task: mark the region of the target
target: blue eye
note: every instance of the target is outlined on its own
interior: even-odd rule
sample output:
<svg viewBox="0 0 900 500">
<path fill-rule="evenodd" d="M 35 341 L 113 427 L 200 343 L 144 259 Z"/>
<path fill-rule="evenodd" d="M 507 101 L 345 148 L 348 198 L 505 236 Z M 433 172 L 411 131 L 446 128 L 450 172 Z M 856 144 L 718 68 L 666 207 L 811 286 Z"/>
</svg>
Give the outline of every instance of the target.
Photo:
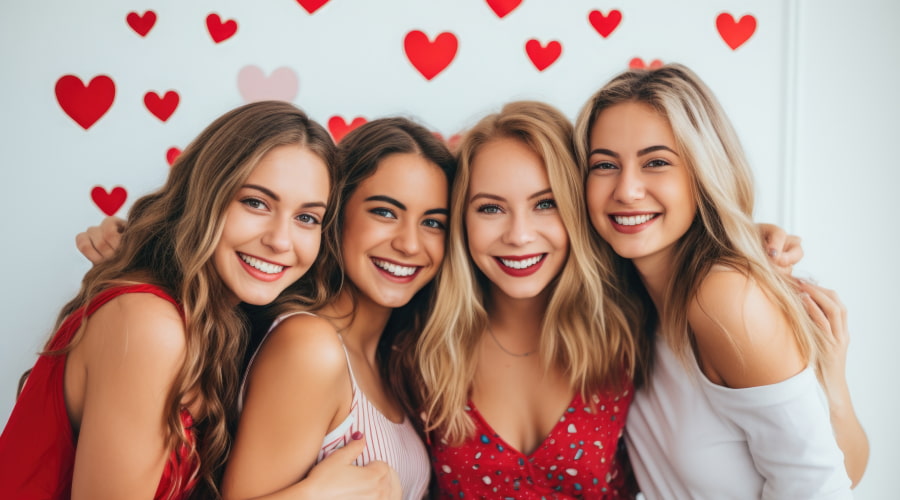
<svg viewBox="0 0 900 500">
<path fill-rule="evenodd" d="M 301 214 L 296 217 L 301 223 L 311 225 L 317 225 L 322 223 L 315 215 L 311 214 Z"/>
<path fill-rule="evenodd" d="M 495 204 L 485 204 L 477 207 L 477 212 L 481 213 L 492 214 L 497 214 L 502 212 L 501 208 Z"/>
<path fill-rule="evenodd" d="M 240 200 L 240 204 L 241 203 L 251 208 L 256 209 L 263 209 L 268 207 L 261 199 L 255 198 L 249 197 L 251 198 L 245 198 Z"/>
<path fill-rule="evenodd" d="M 390 209 L 384 208 L 375 208 L 370 210 L 370 212 L 378 216 L 387 218 L 396 219 L 396 215 Z"/>
<path fill-rule="evenodd" d="M 671 165 L 671 163 L 666 160 L 662 159 L 655 159 L 646 163 L 645 166 L 648 167 L 655 168 L 667 166 Z"/>
<path fill-rule="evenodd" d="M 442 221 L 435 219 L 425 219 L 422 224 L 427 227 L 442 230 L 446 229 L 446 225 Z"/>
<path fill-rule="evenodd" d="M 554 199 L 543 199 L 536 204 L 536 208 L 540 210 L 544 210 L 553 209 L 557 207 L 556 203 Z"/>
</svg>

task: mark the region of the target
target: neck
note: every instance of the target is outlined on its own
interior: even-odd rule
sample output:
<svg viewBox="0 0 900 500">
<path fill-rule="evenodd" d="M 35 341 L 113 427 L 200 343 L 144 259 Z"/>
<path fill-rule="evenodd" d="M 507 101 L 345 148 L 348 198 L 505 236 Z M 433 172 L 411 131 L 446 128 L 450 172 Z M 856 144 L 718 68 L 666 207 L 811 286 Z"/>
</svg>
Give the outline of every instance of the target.
<svg viewBox="0 0 900 500">
<path fill-rule="evenodd" d="M 542 325 L 549 299 L 549 291 L 545 290 L 537 296 L 523 299 L 512 298 L 492 287 L 490 291 L 486 305 L 489 326 L 497 340 L 506 349 L 515 353 L 521 353 L 532 352 L 538 349 Z"/>
<path fill-rule="evenodd" d="M 634 259 L 633 262 L 646 289 L 658 312 L 662 312 L 662 307 L 665 302 L 665 296 L 673 271 L 673 264 L 669 255 L 655 255 L 639 259 Z"/>
<path fill-rule="evenodd" d="M 393 309 L 376 304 L 349 285 L 342 290 L 334 300 L 320 309 L 322 315 L 329 318 L 341 334 L 345 345 L 350 349 L 362 354 L 368 359 L 374 361 L 378 344 Z"/>
</svg>

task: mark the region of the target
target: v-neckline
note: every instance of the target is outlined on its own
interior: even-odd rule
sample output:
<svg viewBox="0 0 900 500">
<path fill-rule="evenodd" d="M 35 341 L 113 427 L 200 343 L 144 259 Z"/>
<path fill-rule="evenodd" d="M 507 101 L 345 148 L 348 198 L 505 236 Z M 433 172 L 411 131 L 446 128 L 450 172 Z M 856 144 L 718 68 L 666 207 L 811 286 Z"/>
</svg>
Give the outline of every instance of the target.
<svg viewBox="0 0 900 500">
<path fill-rule="evenodd" d="M 564 418 L 569 413 L 569 409 L 575 408 L 578 402 L 583 400 L 580 393 L 576 392 L 569 404 L 564 408 L 555 423 L 547 434 L 530 453 L 525 453 L 510 444 L 496 431 L 476 407 L 471 399 L 467 402 L 472 414 L 477 418 L 483 427 L 488 431 L 509 450 L 530 460 L 537 453 L 541 450 L 544 446 L 557 432 L 560 427 L 564 422 Z"/>
</svg>

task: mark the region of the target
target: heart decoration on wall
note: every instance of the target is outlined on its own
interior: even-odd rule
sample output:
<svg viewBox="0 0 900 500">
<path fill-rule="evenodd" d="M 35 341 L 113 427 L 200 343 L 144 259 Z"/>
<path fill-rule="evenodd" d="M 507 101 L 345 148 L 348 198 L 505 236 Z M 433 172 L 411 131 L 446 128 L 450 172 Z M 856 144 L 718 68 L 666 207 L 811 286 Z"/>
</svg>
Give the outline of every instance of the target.
<svg viewBox="0 0 900 500">
<path fill-rule="evenodd" d="M 96 205 L 102 212 L 108 216 L 114 215 L 123 205 L 127 198 L 127 192 L 122 186 L 116 186 L 109 192 L 104 188 L 100 186 L 95 186 L 91 191 L 91 198 Z"/>
<path fill-rule="evenodd" d="M 526 52 L 534 65 L 539 71 L 542 71 L 554 63 L 558 59 L 561 54 L 562 48 L 561 44 L 557 41 L 550 41 L 544 47 L 537 39 L 530 39 L 525 46 Z"/>
<path fill-rule="evenodd" d="M 166 92 L 164 96 L 160 97 L 156 92 L 147 92 L 144 97 L 144 103 L 147 109 L 155 116 L 163 122 L 167 121 L 176 109 L 180 101 L 178 93 L 170 90 Z"/>
<path fill-rule="evenodd" d="M 600 10 L 594 10 L 590 12 L 588 18 L 590 23 L 593 27 L 603 38 L 607 38 L 619 25 L 622 19 L 622 14 L 619 10 L 613 9 L 606 16 Z"/>
<path fill-rule="evenodd" d="M 644 60 L 639 57 L 635 57 L 629 61 L 628 67 L 631 69 L 655 69 L 659 68 L 663 66 L 663 62 L 661 60 L 657 59 L 652 60 L 649 64 L 645 63 Z"/>
<path fill-rule="evenodd" d="M 443 71 L 454 59 L 458 49 L 458 39 L 453 33 L 447 32 L 440 33 L 432 43 L 426 34 L 418 30 L 412 30 L 404 37 L 404 47 L 407 57 L 413 66 L 429 81 Z"/>
<path fill-rule="evenodd" d="M 363 117 L 356 117 L 348 124 L 342 116 L 332 116 L 327 123 L 328 129 L 336 143 L 340 142 L 346 134 L 358 127 L 366 123 L 368 121 Z"/>
<path fill-rule="evenodd" d="M 326 4 L 330 0 L 296 0 L 309 14 L 313 14 L 317 10 Z"/>
<path fill-rule="evenodd" d="M 56 98 L 63 111 L 79 125 L 86 130 L 99 120 L 112 106 L 116 92 L 115 85 L 112 79 L 105 75 L 97 75 L 86 85 L 76 75 L 65 75 L 56 82 L 55 89 Z"/>
<path fill-rule="evenodd" d="M 172 166 L 178 157 L 181 153 L 180 149 L 176 147 L 170 147 L 166 153 L 166 159 L 169 166 Z"/>
<path fill-rule="evenodd" d="M 296 73 L 290 67 L 281 67 L 276 69 L 267 77 L 260 68 L 254 65 L 249 65 L 242 68 L 238 74 L 238 90 L 246 103 L 264 100 L 280 100 L 290 102 L 294 100 L 297 94 L 299 85 Z"/>
<path fill-rule="evenodd" d="M 727 45 L 733 50 L 735 50 L 749 40 L 756 30 L 757 22 L 754 16 L 750 15 L 743 15 L 738 22 L 734 18 L 730 13 L 720 13 L 716 19 L 716 26 L 720 35 Z"/>
<path fill-rule="evenodd" d="M 213 40 L 217 44 L 229 39 L 236 33 L 238 26 L 236 20 L 228 20 L 223 22 L 219 14 L 211 13 L 206 17 L 206 23 L 208 31 Z"/>
<path fill-rule="evenodd" d="M 141 15 L 136 12 L 130 12 L 126 17 L 127 24 L 140 36 L 145 37 L 154 26 L 157 19 L 156 13 L 152 10 L 148 10 Z"/>
<path fill-rule="evenodd" d="M 486 0 L 486 2 L 499 18 L 503 18 L 517 8 L 522 2 L 522 0 Z"/>
</svg>

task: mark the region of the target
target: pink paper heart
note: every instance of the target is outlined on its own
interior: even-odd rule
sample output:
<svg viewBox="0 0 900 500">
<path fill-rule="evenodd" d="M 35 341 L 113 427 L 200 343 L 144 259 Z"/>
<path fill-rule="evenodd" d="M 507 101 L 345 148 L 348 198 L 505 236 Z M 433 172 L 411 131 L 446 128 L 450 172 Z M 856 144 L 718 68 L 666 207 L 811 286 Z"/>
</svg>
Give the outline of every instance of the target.
<svg viewBox="0 0 900 500">
<path fill-rule="evenodd" d="M 290 102 L 294 100 L 297 94 L 299 85 L 296 73 L 290 67 L 279 67 L 268 76 L 258 67 L 254 65 L 249 65 L 242 68 L 238 74 L 238 89 L 245 102 L 249 103 L 264 100 L 280 100 Z"/>
</svg>

